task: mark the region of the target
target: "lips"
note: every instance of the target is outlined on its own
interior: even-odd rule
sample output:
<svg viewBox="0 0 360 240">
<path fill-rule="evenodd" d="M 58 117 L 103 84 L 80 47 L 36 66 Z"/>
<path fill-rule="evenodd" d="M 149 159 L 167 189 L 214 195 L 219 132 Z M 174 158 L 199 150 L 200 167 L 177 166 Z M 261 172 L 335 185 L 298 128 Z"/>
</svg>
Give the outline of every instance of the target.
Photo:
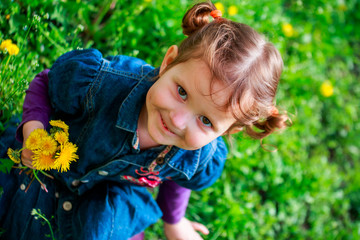
<svg viewBox="0 0 360 240">
<path fill-rule="evenodd" d="M 173 134 L 176 134 L 170 130 L 167 126 L 162 117 L 161 116 L 161 121 L 164 128 L 169 132 Z"/>
</svg>

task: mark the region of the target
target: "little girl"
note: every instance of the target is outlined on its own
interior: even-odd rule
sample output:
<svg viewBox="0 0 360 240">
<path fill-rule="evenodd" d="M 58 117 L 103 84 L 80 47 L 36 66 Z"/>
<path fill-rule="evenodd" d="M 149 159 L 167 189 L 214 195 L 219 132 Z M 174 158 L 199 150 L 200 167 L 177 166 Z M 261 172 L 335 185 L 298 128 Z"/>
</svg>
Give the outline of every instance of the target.
<svg viewBox="0 0 360 240">
<path fill-rule="evenodd" d="M 195 4 L 183 17 L 183 33 L 188 36 L 179 46 L 170 46 L 159 68 L 154 68 L 140 59 L 124 56 L 103 58 L 100 52 L 94 49 L 69 52 L 60 57 L 49 71 L 45 91 L 38 92 L 39 97 L 47 99 L 48 105 L 41 103 L 24 110 L 23 121 L 18 129 L 19 137 L 25 140 L 34 129 L 47 127 L 49 119 L 61 119 L 69 125 L 70 140 L 78 145 L 79 160 L 71 165 L 70 171 L 63 173 L 52 172 L 56 180 L 42 178 L 49 192 L 42 191 L 39 185 L 34 183 L 27 192 L 23 191 L 31 180 L 25 174 L 21 174 L 15 169 L 8 175 L 0 174 L 0 185 L 4 187 L 4 193 L 1 199 L 0 226 L 6 230 L 2 237 L 6 239 L 42 239 L 49 230 L 34 219 L 29 213 L 34 208 L 39 209 L 47 216 L 54 216 L 52 223 L 57 239 L 127 239 L 141 232 L 162 215 L 158 205 L 144 187 L 155 187 L 161 184 L 176 183 L 175 187 L 169 187 L 159 195 L 174 195 L 168 202 L 174 202 L 189 193 L 184 191 L 174 194 L 180 186 L 190 189 L 199 190 L 209 186 L 221 175 L 227 152 L 222 136 L 242 131 L 255 138 L 262 138 L 286 126 L 287 115 L 279 113 L 274 105 L 274 99 L 283 64 L 281 57 L 277 49 L 249 26 L 222 18 L 220 13 L 211 2 Z M 186 239 L 175 223 L 175 228 L 168 228 L 169 238 Z M 23 151 L 22 163 L 32 168 L 31 151 Z M 214 21 L 209 21 L 210 14 Z M 166 198 L 162 197 L 159 204 Z"/>
</svg>

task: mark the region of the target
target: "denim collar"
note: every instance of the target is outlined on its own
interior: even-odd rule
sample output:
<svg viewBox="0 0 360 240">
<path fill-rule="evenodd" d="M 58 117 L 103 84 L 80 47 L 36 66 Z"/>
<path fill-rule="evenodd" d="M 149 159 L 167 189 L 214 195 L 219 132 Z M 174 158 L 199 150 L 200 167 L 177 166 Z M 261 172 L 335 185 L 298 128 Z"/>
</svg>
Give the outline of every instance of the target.
<svg viewBox="0 0 360 240">
<path fill-rule="evenodd" d="M 159 67 L 151 71 L 142 77 L 137 84 L 131 91 L 125 99 L 121 105 L 118 113 L 118 117 L 116 123 L 116 127 L 130 132 L 135 133 L 137 129 L 138 120 L 141 109 L 146 99 L 146 95 L 151 86 L 154 84 L 156 78 L 159 74 Z"/>
</svg>

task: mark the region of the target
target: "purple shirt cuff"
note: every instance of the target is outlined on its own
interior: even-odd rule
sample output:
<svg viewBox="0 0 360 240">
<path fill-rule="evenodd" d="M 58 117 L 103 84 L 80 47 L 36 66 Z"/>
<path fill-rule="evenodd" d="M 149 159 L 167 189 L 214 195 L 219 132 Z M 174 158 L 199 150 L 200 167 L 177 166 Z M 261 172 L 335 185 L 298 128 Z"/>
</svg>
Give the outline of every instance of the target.
<svg viewBox="0 0 360 240">
<path fill-rule="evenodd" d="M 160 186 L 159 192 L 157 198 L 157 202 L 159 206 L 163 213 L 162 219 L 167 223 L 174 224 L 180 221 L 183 216 L 184 218 L 187 207 L 191 192 L 192 191 L 179 185 L 172 181 L 164 181 Z"/>
<path fill-rule="evenodd" d="M 28 90 L 26 90 L 26 94 L 23 106 L 23 110 L 22 121 L 18 127 L 16 133 L 16 139 L 21 142 L 23 141 L 22 128 L 23 124 L 31 120 L 37 120 L 43 123 L 45 129 L 48 125 L 49 119 L 51 112 L 50 101 L 48 95 L 48 75 L 49 69 L 47 69 L 37 75 L 30 84 Z"/>
</svg>

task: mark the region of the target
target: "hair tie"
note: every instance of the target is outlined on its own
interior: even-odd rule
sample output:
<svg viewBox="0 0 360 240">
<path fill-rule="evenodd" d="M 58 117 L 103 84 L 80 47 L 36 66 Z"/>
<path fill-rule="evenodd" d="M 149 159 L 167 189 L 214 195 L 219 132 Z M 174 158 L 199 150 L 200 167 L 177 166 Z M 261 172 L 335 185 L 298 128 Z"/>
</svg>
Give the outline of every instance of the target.
<svg viewBox="0 0 360 240">
<path fill-rule="evenodd" d="M 271 116 L 278 115 L 279 113 L 278 109 L 274 106 L 273 105 L 271 112 Z"/>
<path fill-rule="evenodd" d="M 210 15 L 215 19 L 221 17 L 222 17 L 222 12 L 220 10 L 216 9 L 216 10 L 211 11 Z"/>
</svg>

